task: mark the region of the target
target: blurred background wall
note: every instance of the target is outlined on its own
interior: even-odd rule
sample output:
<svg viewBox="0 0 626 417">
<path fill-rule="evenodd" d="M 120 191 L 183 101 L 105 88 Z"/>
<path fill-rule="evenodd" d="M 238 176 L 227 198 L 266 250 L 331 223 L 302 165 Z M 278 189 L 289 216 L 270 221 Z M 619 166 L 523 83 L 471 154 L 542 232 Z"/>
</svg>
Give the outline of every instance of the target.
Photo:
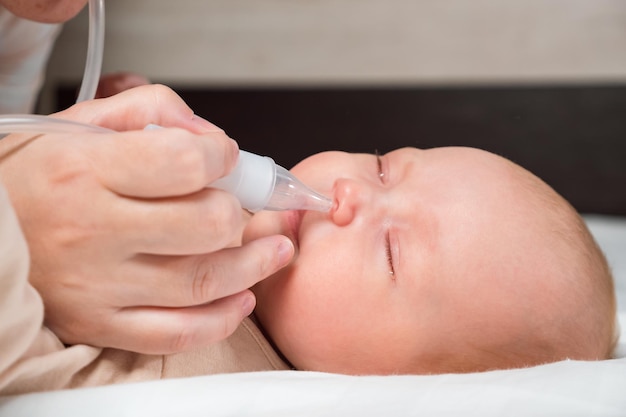
<svg viewBox="0 0 626 417">
<path fill-rule="evenodd" d="M 145 75 L 154 81 L 178 85 L 330 85 L 337 84 L 414 85 L 560 83 L 626 83 L 626 1 L 620 0 L 176 0 L 106 0 L 106 36 L 104 72 L 131 71 Z M 87 10 L 65 26 L 50 61 L 47 84 L 42 97 L 42 112 L 50 110 L 54 87 L 60 83 L 78 83 L 82 75 L 87 37 Z"/>
<path fill-rule="evenodd" d="M 509 158 L 540 176 L 583 212 L 626 214 L 626 140 L 626 0 L 106 0 L 106 36 L 104 72 L 132 71 L 173 87 L 197 113 L 224 128 L 244 149 L 271 156 L 287 168 L 312 153 L 330 149 L 382 153 L 399 147 L 470 146 L 486 149 Z M 73 104 L 84 66 L 88 22 L 86 10 L 66 25 L 52 56 L 39 112 L 47 113 Z"/>
</svg>

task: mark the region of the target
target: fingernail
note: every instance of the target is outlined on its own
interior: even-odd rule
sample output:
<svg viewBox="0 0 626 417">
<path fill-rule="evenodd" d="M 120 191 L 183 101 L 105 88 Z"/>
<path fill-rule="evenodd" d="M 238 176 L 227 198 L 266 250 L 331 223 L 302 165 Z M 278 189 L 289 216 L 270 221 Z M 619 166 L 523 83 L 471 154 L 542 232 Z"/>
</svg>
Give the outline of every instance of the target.
<svg viewBox="0 0 626 417">
<path fill-rule="evenodd" d="M 281 267 L 289 263 L 293 255 L 294 251 L 294 247 L 292 242 L 288 239 L 283 239 L 279 245 L 278 248 L 279 264 Z"/>
<path fill-rule="evenodd" d="M 250 295 L 250 296 L 245 297 L 243 302 L 242 304 L 242 308 L 243 316 L 246 317 L 250 315 L 253 311 L 255 307 L 256 302 L 254 296 Z"/>
<path fill-rule="evenodd" d="M 220 128 L 214 124 L 203 118 L 199 116 L 195 115 L 194 115 L 191 120 L 193 124 L 197 126 L 200 129 L 207 132 L 217 132 L 215 131 L 223 132 L 223 129 Z"/>
<path fill-rule="evenodd" d="M 239 148 L 238 143 L 234 140 L 229 138 L 231 142 L 232 148 L 231 148 L 233 152 L 232 152 L 230 157 L 233 167 L 237 164 L 239 157 Z"/>
</svg>

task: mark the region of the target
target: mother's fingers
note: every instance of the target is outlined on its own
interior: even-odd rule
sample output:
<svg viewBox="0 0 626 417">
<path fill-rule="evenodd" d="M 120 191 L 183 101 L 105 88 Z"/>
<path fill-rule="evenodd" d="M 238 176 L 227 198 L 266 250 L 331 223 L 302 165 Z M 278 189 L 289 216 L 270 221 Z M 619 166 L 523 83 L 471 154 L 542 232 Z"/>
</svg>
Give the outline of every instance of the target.
<svg viewBox="0 0 626 417">
<path fill-rule="evenodd" d="M 108 134 L 93 134 L 84 140 L 92 142 L 82 144 L 100 181 L 108 188 L 116 193 L 128 196 L 149 198 L 182 195 L 197 191 L 231 171 L 235 165 L 238 157 L 238 145 L 221 131 L 211 132 L 201 135 L 197 135 L 181 129 L 156 129 L 147 131 L 137 131 Z"/>
<path fill-rule="evenodd" d="M 125 267 L 124 276 L 133 276 L 133 280 L 125 280 L 116 297 L 121 307 L 127 305 L 161 306 L 166 307 L 181 307 L 203 304 L 238 293 L 252 286 L 288 264 L 294 252 L 293 243 L 284 236 L 277 235 L 262 238 L 251 242 L 241 247 L 227 248 L 206 255 L 182 257 L 166 257 L 141 255 L 129 261 Z"/>
<path fill-rule="evenodd" d="M 114 314 L 108 322 L 107 327 L 104 331 L 106 338 L 100 341 L 98 335 L 94 335 L 93 345 L 101 345 L 148 354 L 168 354 L 207 346 L 226 338 L 234 332 L 244 318 L 252 312 L 255 304 L 255 297 L 248 289 L 233 295 L 208 304 L 183 308 L 141 307 L 123 309 Z M 116 339 L 111 339 L 110 334 L 115 334 Z"/>
<path fill-rule="evenodd" d="M 146 253 L 158 255 L 184 255 L 208 253 L 238 242 L 248 216 L 242 209 L 235 197 L 221 190 L 206 188 L 196 193 L 176 198 L 166 198 L 154 200 L 127 199 L 116 197 L 115 203 L 101 203 L 108 208 L 105 229 L 111 231 L 114 237 L 124 236 L 124 243 L 118 248 L 128 253 Z"/>
<path fill-rule="evenodd" d="M 191 108 L 171 89 L 162 85 L 154 84 L 134 88 L 104 99 L 86 101 L 75 105 L 66 110 L 55 114 L 54 116 L 94 124 L 118 131 L 135 130 L 140 130 L 149 124 L 155 124 L 166 127 L 180 127 L 196 133 L 201 133 L 213 131 L 220 131 L 221 129 L 207 121 L 196 116 Z"/>
</svg>

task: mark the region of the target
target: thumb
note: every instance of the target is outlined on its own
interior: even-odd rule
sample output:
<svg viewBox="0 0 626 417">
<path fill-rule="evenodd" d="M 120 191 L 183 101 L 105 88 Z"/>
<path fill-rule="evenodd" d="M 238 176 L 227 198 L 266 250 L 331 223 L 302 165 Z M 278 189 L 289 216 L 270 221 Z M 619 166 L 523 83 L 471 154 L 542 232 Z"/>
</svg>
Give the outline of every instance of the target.
<svg viewBox="0 0 626 417">
<path fill-rule="evenodd" d="M 198 134 L 223 130 L 195 114 L 179 95 L 170 88 L 160 84 L 151 84 L 137 87 L 124 91 L 111 97 L 78 103 L 63 111 L 56 113 L 56 117 L 68 119 L 97 125 L 119 131 L 140 130 L 149 124 L 154 124 L 166 127 L 179 127 Z"/>
</svg>

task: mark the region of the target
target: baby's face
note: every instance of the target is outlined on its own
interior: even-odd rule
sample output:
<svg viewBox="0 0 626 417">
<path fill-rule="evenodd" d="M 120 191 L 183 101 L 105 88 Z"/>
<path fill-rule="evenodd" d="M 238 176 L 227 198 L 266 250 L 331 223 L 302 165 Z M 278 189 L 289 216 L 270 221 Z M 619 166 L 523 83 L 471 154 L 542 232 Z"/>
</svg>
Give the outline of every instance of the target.
<svg viewBox="0 0 626 417">
<path fill-rule="evenodd" d="M 257 298 L 256 313 L 263 326 L 280 351 L 299 369 L 355 374 L 424 373 L 461 366 L 468 351 L 491 339 L 495 343 L 522 324 L 520 318 L 537 310 L 529 281 L 515 282 L 530 270 L 546 271 L 541 242 L 536 232 L 546 226 L 526 200 L 519 184 L 523 169 L 501 158 L 479 150 L 464 148 L 440 148 L 428 150 L 405 148 L 381 156 L 332 152 L 318 154 L 304 160 L 291 171 L 305 183 L 334 199 L 334 206 L 330 213 L 308 212 L 262 212 L 255 215 L 244 233 L 244 241 L 275 233 L 287 235 L 296 243 L 297 254 L 292 264 L 253 288 Z"/>
</svg>

